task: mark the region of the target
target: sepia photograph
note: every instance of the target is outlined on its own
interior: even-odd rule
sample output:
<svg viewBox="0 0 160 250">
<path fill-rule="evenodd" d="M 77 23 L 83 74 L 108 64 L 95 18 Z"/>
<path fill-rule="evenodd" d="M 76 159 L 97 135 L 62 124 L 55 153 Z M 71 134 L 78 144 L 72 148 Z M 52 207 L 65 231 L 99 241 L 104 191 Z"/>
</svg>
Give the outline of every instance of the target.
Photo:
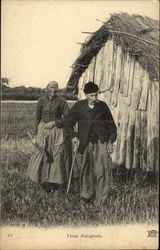
<svg viewBox="0 0 160 250">
<path fill-rule="evenodd" d="M 158 249 L 159 227 L 159 44 L 159 0 L 153 0 L 58 0 L 1 0 L 1 156 L 0 160 L 1 180 L 1 206 L 0 249 L 5 250 L 92 249 Z"/>
</svg>

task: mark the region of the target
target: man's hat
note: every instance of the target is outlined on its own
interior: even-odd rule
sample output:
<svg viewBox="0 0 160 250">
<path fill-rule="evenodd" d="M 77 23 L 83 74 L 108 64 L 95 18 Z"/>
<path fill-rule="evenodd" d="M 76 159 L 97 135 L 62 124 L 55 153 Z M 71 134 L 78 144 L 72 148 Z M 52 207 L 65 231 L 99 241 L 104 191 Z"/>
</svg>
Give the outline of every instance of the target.
<svg viewBox="0 0 160 250">
<path fill-rule="evenodd" d="M 98 89 L 98 85 L 93 82 L 89 82 L 85 84 L 84 89 L 85 90 L 83 90 L 85 94 L 89 94 L 98 92 L 99 88 Z"/>
</svg>

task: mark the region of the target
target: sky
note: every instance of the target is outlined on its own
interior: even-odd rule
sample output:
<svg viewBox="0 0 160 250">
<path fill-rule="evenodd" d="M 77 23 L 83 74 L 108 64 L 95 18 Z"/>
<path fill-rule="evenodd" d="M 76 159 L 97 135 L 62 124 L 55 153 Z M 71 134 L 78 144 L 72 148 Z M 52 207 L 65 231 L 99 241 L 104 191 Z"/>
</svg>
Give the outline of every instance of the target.
<svg viewBox="0 0 160 250">
<path fill-rule="evenodd" d="M 95 19 L 105 21 L 109 15 L 113 13 L 126 12 L 130 14 L 136 14 L 145 15 L 155 19 L 159 19 L 159 2 L 156 0 L 127 0 L 123 1 L 113 0 L 101 0 L 97 1 L 93 0 L 88 1 L 86 0 L 81 1 L 77 0 L 28 0 L 2 0 L 1 29 L 1 76 L 10 78 L 10 87 L 18 86 L 33 87 L 39 87 L 44 88 L 50 80 L 56 80 L 61 88 L 65 87 L 72 70 L 71 66 L 79 55 L 80 51 L 80 45 L 76 43 L 83 43 L 85 39 L 88 35 L 81 32 L 88 31 L 93 32 L 100 28 L 102 24 Z"/>
</svg>

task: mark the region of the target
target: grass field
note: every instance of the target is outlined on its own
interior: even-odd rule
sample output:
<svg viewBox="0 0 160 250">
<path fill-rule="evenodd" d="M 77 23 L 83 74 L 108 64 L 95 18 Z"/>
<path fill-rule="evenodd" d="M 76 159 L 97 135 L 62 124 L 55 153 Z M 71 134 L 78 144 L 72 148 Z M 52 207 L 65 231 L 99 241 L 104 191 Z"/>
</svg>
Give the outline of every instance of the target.
<svg viewBox="0 0 160 250">
<path fill-rule="evenodd" d="M 98 225 L 138 223 L 154 223 L 158 221 L 158 203 L 159 191 L 154 179 L 151 181 L 150 177 L 144 178 L 144 173 L 131 174 L 126 172 L 122 167 L 117 168 L 113 173 L 113 178 L 112 191 L 105 207 L 99 209 L 93 205 L 80 206 L 79 201 L 79 193 L 75 191 L 75 186 L 73 182 L 70 193 L 67 199 L 65 196 L 65 189 L 58 198 L 54 193 L 47 194 L 37 185 L 28 180 L 26 176 L 26 172 L 28 164 L 33 148 L 32 144 L 26 134 L 27 131 L 33 132 L 34 122 L 35 103 L 22 104 L 14 103 L 6 103 L 2 105 L 2 121 L 1 132 L 2 136 L 1 143 L 1 169 L 2 173 L 1 186 L 1 225 L 12 225 L 16 226 L 20 225 L 49 226 L 58 226 L 56 225 L 71 226 Z"/>
</svg>

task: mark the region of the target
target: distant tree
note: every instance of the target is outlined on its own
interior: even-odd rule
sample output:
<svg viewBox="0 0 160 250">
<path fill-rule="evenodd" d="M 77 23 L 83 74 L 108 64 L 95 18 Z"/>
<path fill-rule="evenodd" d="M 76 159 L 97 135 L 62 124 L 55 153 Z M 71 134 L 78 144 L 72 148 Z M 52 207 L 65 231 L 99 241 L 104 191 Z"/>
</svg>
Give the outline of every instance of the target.
<svg viewBox="0 0 160 250">
<path fill-rule="evenodd" d="M 8 86 L 10 81 L 10 79 L 5 77 L 2 77 L 1 80 L 1 86 Z"/>
<path fill-rule="evenodd" d="M 24 86 L 23 85 L 15 87 L 10 87 L 8 86 L 10 81 L 8 78 L 1 78 L 1 80 L 2 100 L 38 100 L 38 99 L 45 91 L 45 89 L 37 88 L 33 87 L 29 87 L 27 88 Z M 77 100 L 77 95 L 76 95 L 72 93 L 68 92 L 66 88 L 64 88 L 59 90 L 59 95 L 65 99 L 68 100 Z"/>
</svg>

